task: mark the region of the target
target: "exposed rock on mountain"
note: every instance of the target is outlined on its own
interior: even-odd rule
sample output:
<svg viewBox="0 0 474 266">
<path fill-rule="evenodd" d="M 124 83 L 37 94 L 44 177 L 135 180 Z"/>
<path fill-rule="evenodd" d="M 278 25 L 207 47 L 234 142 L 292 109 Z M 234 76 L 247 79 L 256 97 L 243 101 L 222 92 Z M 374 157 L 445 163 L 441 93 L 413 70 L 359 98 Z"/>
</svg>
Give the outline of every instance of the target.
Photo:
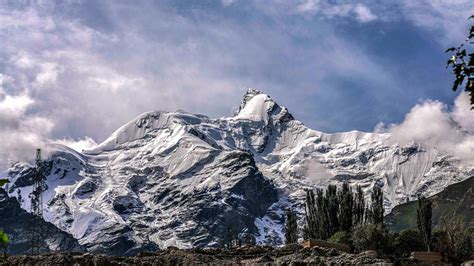
<svg viewBox="0 0 474 266">
<path fill-rule="evenodd" d="M 10 254 L 23 254 L 31 251 L 31 246 L 30 242 L 31 234 L 29 230 L 31 225 L 32 215 L 21 208 L 16 198 L 10 198 L 4 190 L 0 188 L 0 228 L 11 238 L 12 242 L 7 249 Z M 47 222 L 41 221 L 44 231 L 44 237 L 41 252 L 62 251 L 85 251 L 86 249 L 79 244 L 78 241 L 69 234 L 62 231 L 52 224 Z"/>
</svg>

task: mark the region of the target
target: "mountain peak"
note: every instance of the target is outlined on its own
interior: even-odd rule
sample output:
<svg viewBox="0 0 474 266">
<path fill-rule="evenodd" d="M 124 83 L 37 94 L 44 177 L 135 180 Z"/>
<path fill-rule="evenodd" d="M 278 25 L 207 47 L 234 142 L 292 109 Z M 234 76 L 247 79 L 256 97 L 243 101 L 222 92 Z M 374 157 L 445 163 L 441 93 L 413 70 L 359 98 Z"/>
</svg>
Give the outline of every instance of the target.
<svg viewBox="0 0 474 266">
<path fill-rule="evenodd" d="M 266 123 L 269 122 L 269 116 L 273 116 L 276 115 L 281 116 L 282 111 L 285 115 L 289 115 L 292 119 L 286 108 L 280 106 L 268 95 L 256 89 L 249 88 L 245 94 L 237 112 L 234 114 L 234 118 L 238 119 L 256 121 L 262 121 Z"/>
</svg>

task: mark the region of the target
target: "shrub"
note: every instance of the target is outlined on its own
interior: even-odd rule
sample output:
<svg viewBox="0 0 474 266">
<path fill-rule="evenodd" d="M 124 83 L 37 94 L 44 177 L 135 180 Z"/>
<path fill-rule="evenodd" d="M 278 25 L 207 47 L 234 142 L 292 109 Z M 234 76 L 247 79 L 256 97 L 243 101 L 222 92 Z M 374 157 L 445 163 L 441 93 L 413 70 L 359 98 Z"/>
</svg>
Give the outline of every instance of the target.
<svg viewBox="0 0 474 266">
<path fill-rule="evenodd" d="M 396 256 L 401 257 L 409 257 L 412 251 L 426 251 L 426 246 L 421 235 L 418 231 L 414 230 L 404 230 L 395 236 L 394 242 L 394 252 Z"/>
<path fill-rule="evenodd" d="M 358 253 L 365 250 L 375 250 L 381 254 L 387 253 L 388 250 L 391 246 L 392 242 L 389 233 L 383 228 L 381 224 L 376 225 L 372 224 L 355 227 L 352 236 L 352 241 L 355 249 Z"/>
<path fill-rule="evenodd" d="M 3 252 L 3 257 L 6 258 L 7 248 L 10 241 L 7 235 L 1 229 L 0 232 L 0 248 Z"/>
<path fill-rule="evenodd" d="M 351 236 L 351 235 L 349 232 L 345 231 L 339 231 L 337 232 L 329 238 L 330 243 L 331 242 L 344 244 L 351 245 L 352 245 Z"/>
</svg>

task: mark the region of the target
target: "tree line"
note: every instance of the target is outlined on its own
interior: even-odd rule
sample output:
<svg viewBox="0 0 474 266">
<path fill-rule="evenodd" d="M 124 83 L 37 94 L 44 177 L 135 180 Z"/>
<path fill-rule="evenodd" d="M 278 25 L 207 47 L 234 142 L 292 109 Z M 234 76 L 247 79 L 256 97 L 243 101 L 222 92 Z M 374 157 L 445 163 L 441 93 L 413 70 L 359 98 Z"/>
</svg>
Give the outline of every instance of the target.
<svg viewBox="0 0 474 266">
<path fill-rule="evenodd" d="M 387 256 L 402 257 L 407 257 L 414 251 L 434 251 L 439 252 L 450 262 L 459 263 L 469 258 L 472 251 L 472 246 L 470 234 L 463 220 L 458 217 L 445 218 L 442 222 L 440 227 L 433 231 L 432 215 L 433 211 L 432 200 L 419 196 L 416 210 L 417 230 L 410 229 L 399 232 L 389 232 L 384 223 L 384 198 L 382 188 L 375 184 L 370 193 L 370 202 L 366 202 L 363 189 L 358 185 L 354 190 L 345 182 L 339 190 L 336 185 L 330 185 L 325 189 L 308 190 L 306 194 L 305 203 L 304 224 L 302 234 L 304 239 L 317 239 L 349 245 L 355 253 L 367 250 L 375 250 L 380 254 Z M 287 244 L 297 244 L 299 233 L 297 223 L 297 213 L 291 209 L 287 209 L 286 216 L 285 236 Z"/>
</svg>

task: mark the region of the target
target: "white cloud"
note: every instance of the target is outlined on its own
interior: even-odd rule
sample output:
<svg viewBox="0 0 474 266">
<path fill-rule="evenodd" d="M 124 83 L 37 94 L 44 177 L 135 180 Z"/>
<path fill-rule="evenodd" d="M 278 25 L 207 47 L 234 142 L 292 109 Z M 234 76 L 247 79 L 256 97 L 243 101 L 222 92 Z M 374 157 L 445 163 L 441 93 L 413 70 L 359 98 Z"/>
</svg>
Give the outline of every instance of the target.
<svg viewBox="0 0 474 266">
<path fill-rule="evenodd" d="M 365 22 L 369 22 L 374 20 L 377 19 L 377 16 L 373 14 L 371 10 L 366 6 L 362 4 L 358 3 L 354 8 L 353 10 L 356 15 L 358 20 L 365 23 Z"/>
<path fill-rule="evenodd" d="M 91 138 L 87 136 L 83 138 L 78 140 L 70 139 L 64 139 L 54 140 L 55 143 L 58 143 L 69 147 L 79 152 L 81 152 L 85 150 L 88 150 L 96 146 L 98 144 Z"/>
<path fill-rule="evenodd" d="M 362 23 L 365 23 L 373 21 L 377 19 L 377 17 L 368 6 L 361 3 L 356 4 L 350 1 L 340 1 L 336 2 L 316 0 L 305 0 L 301 1 L 294 1 L 280 2 L 278 1 L 271 4 L 275 5 L 280 7 L 274 6 L 270 8 L 266 5 L 262 5 L 257 2 L 257 6 L 267 11 L 272 11 L 269 13 L 291 14 L 295 14 L 307 16 L 321 16 L 327 18 L 344 17 L 353 18 Z"/>
<path fill-rule="evenodd" d="M 225 7 L 226 7 L 230 6 L 236 2 L 236 0 L 221 0 L 222 5 Z"/>
<path fill-rule="evenodd" d="M 474 159 L 474 136 L 471 132 L 474 119 L 474 112 L 469 109 L 469 103 L 468 98 L 464 92 L 458 96 L 454 109 L 450 112 L 446 105 L 438 101 L 427 100 L 416 105 L 406 116 L 403 122 L 398 125 L 391 125 L 387 131 L 392 132 L 391 139 L 394 143 L 399 143 L 403 145 L 411 143 L 422 143 L 446 153 L 454 155 L 461 159 L 472 162 Z"/>
<path fill-rule="evenodd" d="M 33 158 L 35 149 L 43 147 L 44 142 L 47 140 L 54 126 L 53 122 L 46 118 L 28 114 L 27 111 L 36 102 L 25 94 L 20 95 L 6 95 L 0 102 L 0 139 L 2 140 L 0 143 L 0 173 L 6 168 L 10 162 L 21 160 L 29 160 Z"/>
<path fill-rule="evenodd" d="M 436 33 L 437 39 L 442 45 L 454 45 L 463 41 L 467 36 L 468 27 L 469 23 L 468 19 L 474 12 L 474 5 L 472 0 L 420 0 L 416 1 L 410 0 L 401 0 L 402 14 L 416 25 L 431 32 Z M 391 15 L 396 17 L 396 14 Z"/>
</svg>

